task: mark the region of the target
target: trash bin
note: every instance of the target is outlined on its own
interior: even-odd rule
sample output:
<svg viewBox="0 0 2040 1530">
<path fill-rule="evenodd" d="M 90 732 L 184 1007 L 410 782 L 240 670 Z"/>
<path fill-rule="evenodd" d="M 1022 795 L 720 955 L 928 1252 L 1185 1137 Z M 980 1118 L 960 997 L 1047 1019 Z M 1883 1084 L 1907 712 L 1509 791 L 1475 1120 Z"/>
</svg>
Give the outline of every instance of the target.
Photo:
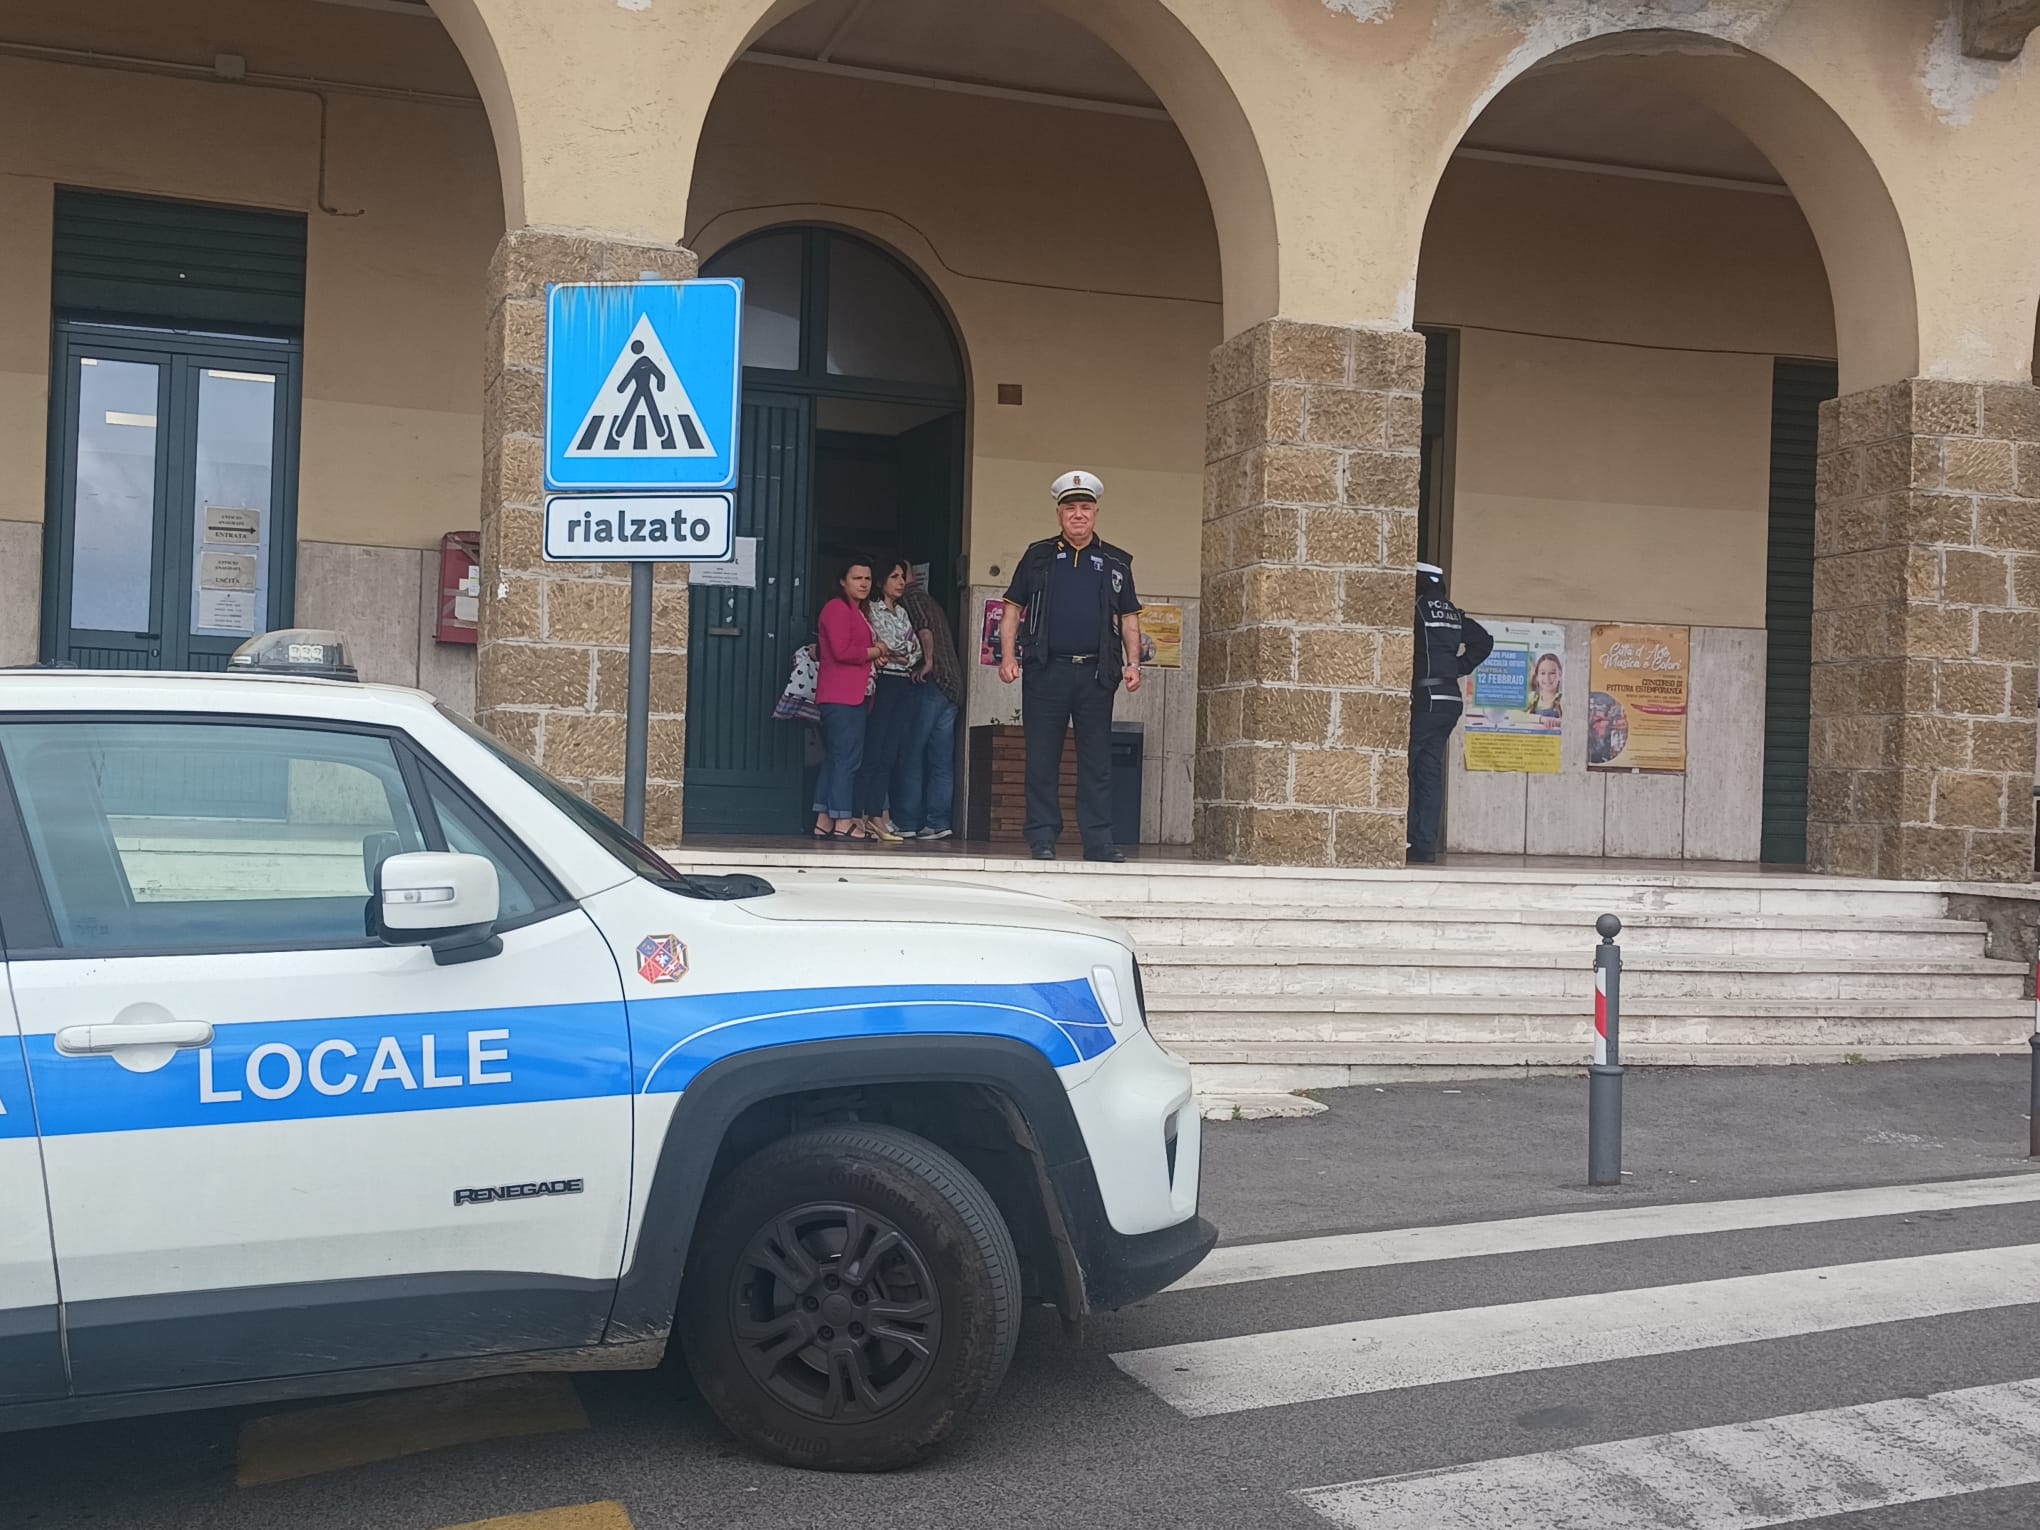
<svg viewBox="0 0 2040 1530">
<path fill-rule="evenodd" d="M 1114 842 L 1125 845 L 1140 843 L 1144 744 L 1144 725 L 1140 723 L 1115 723 L 1111 741 L 1111 807 Z"/>
</svg>

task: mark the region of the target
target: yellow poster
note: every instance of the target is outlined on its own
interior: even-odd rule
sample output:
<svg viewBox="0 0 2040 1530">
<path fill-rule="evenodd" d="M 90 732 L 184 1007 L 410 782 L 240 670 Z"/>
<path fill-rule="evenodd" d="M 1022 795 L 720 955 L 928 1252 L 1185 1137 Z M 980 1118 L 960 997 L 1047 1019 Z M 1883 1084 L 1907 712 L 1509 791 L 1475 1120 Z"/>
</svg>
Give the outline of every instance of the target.
<svg viewBox="0 0 2040 1530">
<path fill-rule="evenodd" d="M 1470 771 L 1560 774 L 1567 660 L 1564 628 L 1558 624 L 1496 620 L 1483 623 L 1494 640 L 1494 648 L 1467 683 L 1463 733 L 1466 768 Z"/>
<path fill-rule="evenodd" d="M 1145 605 L 1140 615 L 1143 654 L 1141 662 L 1158 667 L 1180 668 L 1182 663 L 1183 606 L 1176 604 L 1150 604 Z"/>
<path fill-rule="evenodd" d="M 1589 770 L 1684 772 L 1687 760 L 1687 722 L 1689 702 L 1689 629 L 1682 627 L 1628 626 L 1595 626 L 1591 637 L 1588 760 Z"/>
</svg>

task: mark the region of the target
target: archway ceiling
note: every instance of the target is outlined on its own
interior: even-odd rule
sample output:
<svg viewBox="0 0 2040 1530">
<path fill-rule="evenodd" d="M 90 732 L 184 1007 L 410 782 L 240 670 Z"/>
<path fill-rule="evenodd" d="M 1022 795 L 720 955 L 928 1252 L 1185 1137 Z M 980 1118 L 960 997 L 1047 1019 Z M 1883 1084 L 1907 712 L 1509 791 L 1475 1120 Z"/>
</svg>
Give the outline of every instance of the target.
<svg viewBox="0 0 2040 1530">
<path fill-rule="evenodd" d="M 1710 108 L 1655 81 L 1635 77 L 1618 58 L 1600 58 L 1531 71 L 1504 90 L 1476 121 L 1465 138 L 1465 147 L 1588 161 L 1776 185 L 1783 181 L 1765 155 L 1737 128 Z"/>
<path fill-rule="evenodd" d="M 768 32 L 754 47 L 755 52 L 938 79 L 1158 108 L 1157 98 L 1131 66 L 1080 26 L 1032 0 L 974 0 L 965 7 L 948 0 L 817 0 Z M 1766 158 L 1732 125 L 1709 109 L 1652 83 L 1626 77 L 1618 61 L 1605 59 L 1536 70 L 1514 84 L 1484 113 L 1467 138 L 1466 147 L 1775 184 L 1780 180 Z"/>
<path fill-rule="evenodd" d="M 1032 90 L 1121 104 L 1159 107 L 1159 103 L 1138 72 L 1078 24 L 1029 0 L 974 0 L 966 6 L 951 0 L 819 0 L 771 29 L 755 46 L 755 51 L 1007 88 Z"/>
</svg>

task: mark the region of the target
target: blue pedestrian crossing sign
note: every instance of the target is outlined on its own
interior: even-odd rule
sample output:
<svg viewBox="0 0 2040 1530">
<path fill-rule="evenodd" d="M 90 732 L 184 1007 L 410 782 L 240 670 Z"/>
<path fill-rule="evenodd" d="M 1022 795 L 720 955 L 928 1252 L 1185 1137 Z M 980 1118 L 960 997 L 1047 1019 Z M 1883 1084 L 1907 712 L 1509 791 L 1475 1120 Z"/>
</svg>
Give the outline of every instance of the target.
<svg viewBox="0 0 2040 1530">
<path fill-rule="evenodd" d="M 555 285 L 549 292 L 546 382 L 546 480 L 551 489 L 637 493 L 727 489 L 735 485 L 741 385 L 742 280 L 712 279 Z"/>
</svg>

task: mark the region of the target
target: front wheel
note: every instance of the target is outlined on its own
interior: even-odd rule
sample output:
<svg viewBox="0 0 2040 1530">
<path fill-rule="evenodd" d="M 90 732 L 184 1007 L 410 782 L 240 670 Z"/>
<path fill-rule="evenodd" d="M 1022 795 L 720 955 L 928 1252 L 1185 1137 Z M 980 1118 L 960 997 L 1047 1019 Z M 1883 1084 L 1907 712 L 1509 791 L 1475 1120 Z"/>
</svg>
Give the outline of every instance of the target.
<svg viewBox="0 0 2040 1530">
<path fill-rule="evenodd" d="M 993 1395 L 1010 1361 L 1018 1333 L 1020 1281 L 1012 1239 L 989 1193 L 953 1156 L 924 1139 L 887 1126 L 846 1125 L 810 1131 L 771 1144 L 735 1169 L 711 1196 L 693 1240 L 678 1326 L 696 1384 L 725 1425 L 749 1445 L 789 1465 L 840 1470 L 890 1470 L 920 1459 Z"/>
</svg>

